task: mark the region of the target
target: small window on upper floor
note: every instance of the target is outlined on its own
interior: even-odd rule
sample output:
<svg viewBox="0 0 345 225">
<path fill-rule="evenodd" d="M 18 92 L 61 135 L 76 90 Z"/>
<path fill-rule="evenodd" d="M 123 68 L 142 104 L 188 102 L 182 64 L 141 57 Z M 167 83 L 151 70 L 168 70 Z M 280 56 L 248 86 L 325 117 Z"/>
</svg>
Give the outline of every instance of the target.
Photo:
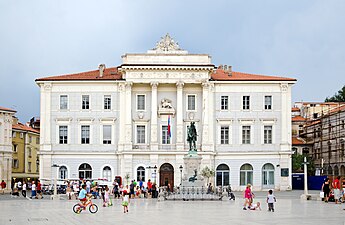
<svg viewBox="0 0 345 225">
<path fill-rule="evenodd" d="M 228 110 L 228 96 L 221 96 L 221 110 Z"/>
<path fill-rule="evenodd" d="M 66 95 L 60 95 L 60 109 L 67 109 L 68 107 L 68 96 Z"/>
<path fill-rule="evenodd" d="M 187 95 L 187 110 L 190 111 L 195 111 L 196 109 L 196 95 Z"/>
<path fill-rule="evenodd" d="M 104 109 L 106 109 L 110 110 L 111 108 L 111 96 L 109 95 L 105 95 L 104 98 Z"/>
<path fill-rule="evenodd" d="M 89 99 L 89 95 L 82 95 L 82 109 L 89 109 L 90 104 Z"/>
<path fill-rule="evenodd" d="M 145 95 L 137 95 L 137 110 L 140 111 L 145 111 Z"/>
<path fill-rule="evenodd" d="M 250 108 L 250 96 L 243 96 L 243 110 L 249 110 Z"/>
<path fill-rule="evenodd" d="M 13 144 L 13 152 L 17 152 L 17 144 Z"/>
<path fill-rule="evenodd" d="M 265 96 L 265 107 L 264 105 L 265 109 L 266 110 L 271 110 L 272 108 L 272 96 Z"/>
</svg>

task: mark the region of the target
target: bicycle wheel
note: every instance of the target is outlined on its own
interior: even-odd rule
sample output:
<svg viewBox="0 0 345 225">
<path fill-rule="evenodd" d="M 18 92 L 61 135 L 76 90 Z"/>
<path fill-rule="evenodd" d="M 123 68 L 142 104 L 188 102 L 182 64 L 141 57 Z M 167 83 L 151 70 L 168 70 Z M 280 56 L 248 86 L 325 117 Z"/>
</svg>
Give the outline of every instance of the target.
<svg viewBox="0 0 345 225">
<path fill-rule="evenodd" d="M 79 204 L 75 204 L 73 207 L 73 212 L 78 213 L 79 212 L 81 207 L 80 206 Z"/>
<path fill-rule="evenodd" d="M 92 204 L 91 206 L 90 204 L 89 211 L 92 213 L 96 213 L 98 210 L 98 206 L 96 204 Z"/>
</svg>

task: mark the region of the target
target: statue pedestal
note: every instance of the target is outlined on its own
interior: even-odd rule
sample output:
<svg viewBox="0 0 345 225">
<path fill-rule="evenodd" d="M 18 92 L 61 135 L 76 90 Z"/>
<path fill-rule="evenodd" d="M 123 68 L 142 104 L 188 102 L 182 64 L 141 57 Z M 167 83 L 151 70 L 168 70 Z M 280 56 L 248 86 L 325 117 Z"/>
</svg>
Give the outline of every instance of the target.
<svg viewBox="0 0 345 225">
<path fill-rule="evenodd" d="M 204 186 L 204 180 L 202 176 L 200 174 L 200 168 L 202 157 L 198 155 L 196 151 L 191 151 L 185 156 L 184 157 L 184 174 L 182 182 L 182 186 L 187 187 L 200 187 Z"/>
</svg>

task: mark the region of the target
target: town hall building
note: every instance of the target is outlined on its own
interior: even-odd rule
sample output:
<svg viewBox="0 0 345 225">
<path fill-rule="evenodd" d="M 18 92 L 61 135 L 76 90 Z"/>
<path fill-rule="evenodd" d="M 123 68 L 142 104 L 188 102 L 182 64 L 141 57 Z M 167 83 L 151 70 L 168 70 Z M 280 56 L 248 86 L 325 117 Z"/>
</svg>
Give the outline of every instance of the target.
<svg viewBox="0 0 345 225">
<path fill-rule="evenodd" d="M 291 78 L 257 75 L 233 71 L 231 66 L 214 66 L 209 54 L 191 54 L 184 50 L 167 34 L 156 44 L 155 48 L 144 53 L 122 55 L 122 65 L 107 68 L 103 63 L 96 70 L 78 73 L 40 78 L 35 81 L 40 88 L 41 107 L 40 112 L 41 123 L 40 160 L 40 178 L 51 178 L 57 175 L 53 165 L 58 165 L 58 177 L 62 179 L 92 179 L 105 178 L 110 181 L 116 176 L 121 176 L 124 182 L 134 179 L 146 181 L 150 179 L 160 186 L 171 185 L 176 187 L 180 184 L 183 171 L 183 157 L 188 153 L 187 131 L 190 124 L 194 121 L 198 135 L 196 143 L 198 154 L 202 157 L 201 168 L 209 167 L 215 171 L 215 176 L 210 180 L 217 186 L 226 186 L 230 184 L 234 190 L 243 190 L 247 183 L 252 183 L 254 191 L 267 189 L 286 190 L 291 189 L 291 86 L 297 81 Z"/>
</svg>

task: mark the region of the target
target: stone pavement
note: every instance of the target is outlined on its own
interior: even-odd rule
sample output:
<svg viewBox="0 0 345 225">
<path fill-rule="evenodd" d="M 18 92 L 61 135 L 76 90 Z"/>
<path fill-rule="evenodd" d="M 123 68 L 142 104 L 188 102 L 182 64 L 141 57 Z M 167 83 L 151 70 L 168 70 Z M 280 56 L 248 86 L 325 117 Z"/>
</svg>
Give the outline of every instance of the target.
<svg viewBox="0 0 345 225">
<path fill-rule="evenodd" d="M 48 200 L 47 198 L 40 200 L 27 200 L 22 197 L 14 199 L 7 196 L 0 196 L 0 225 L 22 224 L 33 224 L 37 225 L 44 224 L 52 224 L 56 225 L 69 224 L 148 224 L 152 225 L 159 224 L 174 224 L 178 225 L 207 224 L 207 225 L 220 224 L 270 225 L 283 224 L 281 225 L 302 224 L 319 224 L 344 225 L 345 217 L 345 204 L 337 205 L 333 203 L 326 203 L 319 201 L 305 201 L 298 199 L 303 191 L 294 191 L 290 192 L 276 192 L 277 201 L 275 205 L 275 213 L 268 212 L 265 202 L 266 193 L 262 192 L 256 193 L 257 196 L 255 200 L 262 202 L 262 211 L 242 210 L 243 201 L 241 193 L 235 193 L 236 197 L 236 201 L 225 200 L 221 201 L 158 201 L 155 199 L 135 199 L 131 201 L 128 214 L 123 213 L 120 200 L 113 200 L 114 206 L 110 207 L 102 207 L 101 200 L 93 200 L 99 207 L 99 211 L 94 215 L 85 210 L 80 214 L 75 214 L 72 210 L 72 206 L 78 201 L 74 200 Z"/>
</svg>

